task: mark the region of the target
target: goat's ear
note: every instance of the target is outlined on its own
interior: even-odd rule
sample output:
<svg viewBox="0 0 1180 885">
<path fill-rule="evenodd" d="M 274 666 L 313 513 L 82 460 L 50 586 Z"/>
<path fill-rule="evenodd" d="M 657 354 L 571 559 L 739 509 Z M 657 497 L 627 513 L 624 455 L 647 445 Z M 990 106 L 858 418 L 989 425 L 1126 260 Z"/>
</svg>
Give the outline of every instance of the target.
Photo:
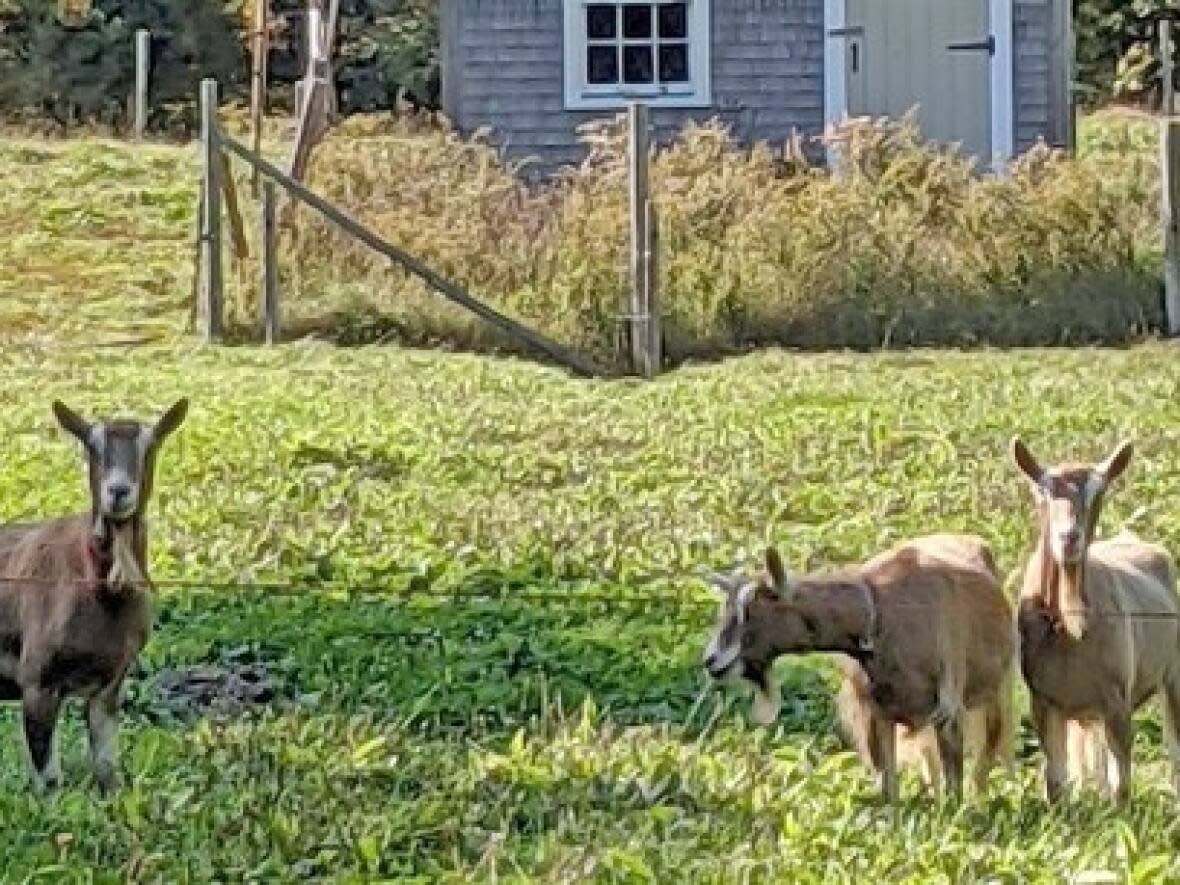
<svg viewBox="0 0 1180 885">
<path fill-rule="evenodd" d="M 66 431 L 80 440 L 83 444 L 88 446 L 91 429 L 91 424 L 59 400 L 55 400 L 52 405 L 54 414 L 60 426 Z"/>
<path fill-rule="evenodd" d="M 1133 454 L 1133 444 L 1129 441 L 1124 441 L 1119 446 L 1097 469 L 1106 483 L 1113 481 L 1125 471 L 1129 464 Z"/>
<path fill-rule="evenodd" d="M 772 546 L 765 551 L 765 564 L 766 572 L 778 594 L 785 597 L 789 595 L 791 588 L 790 577 L 776 548 Z"/>
<path fill-rule="evenodd" d="M 187 398 L 181 398 L 166 411 L 156 423 L 152 429 L 152 439 L 154 444 L 158 444 L 179 427 L 186 417 L 189 403 Z"/>
<path fill-rule="evenodd" d="M 1039 486 L 1043 477 L 1043 469 L 1026 445 L 1017 437 L 1013 437 L 1010 446 L 1011 456 L 1016 466 L 1033 484 Z"/>
</svg>

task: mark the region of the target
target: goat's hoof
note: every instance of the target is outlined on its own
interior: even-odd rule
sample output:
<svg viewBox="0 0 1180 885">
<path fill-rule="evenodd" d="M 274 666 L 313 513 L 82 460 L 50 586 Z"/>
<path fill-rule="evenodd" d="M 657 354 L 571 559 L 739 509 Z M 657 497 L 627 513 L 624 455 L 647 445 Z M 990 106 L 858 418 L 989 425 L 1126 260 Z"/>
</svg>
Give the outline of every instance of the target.
<svg viewBox="0 0 1180 885">
<path fill-rule="evenodd" d="M 99 793 L 104 796 L 109 796 L 118 790 L 119 784 L 119 778 L 116 772 L 112 770 L 100 770 L 94 772 L 94 777 Z"/>
<path fill-rule="evenodd" d="M 62 783 L 60 777 L 50 777 L 48 778 L 34 777 L 33 782 L 34 792 L 41 796 L 48 796 L 58 791 L 61 787 Z"/>
</svg>

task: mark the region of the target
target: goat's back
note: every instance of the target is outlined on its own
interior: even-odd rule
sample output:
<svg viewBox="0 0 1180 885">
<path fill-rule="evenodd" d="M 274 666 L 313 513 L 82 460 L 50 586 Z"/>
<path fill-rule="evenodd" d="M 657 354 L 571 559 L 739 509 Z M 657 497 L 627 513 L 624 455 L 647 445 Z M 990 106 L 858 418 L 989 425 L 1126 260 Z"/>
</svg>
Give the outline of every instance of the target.
<svg viewBox="0 0 1180 885">
<path fill-rule="evenodd" d="M 1091 544 L 1087 565 L 1087 586 L 1095 596 L 1101 596 L 1120 611 L 1127 611 L 1131 606 L 1143 611 L 1162 614 L 1180 612 L 1175 589 L 1176 581 L 1174 561 L 1166 549 L 1159 545 L 1142 541 L 1132 534 L 1124 532 L 1116 537 Z"/>
<path fill-rule="evenodd" d="M 1015 660 L 1015 633 L 1012 609 L 1004 594 L 991 551 L 986 542 L 976 536 L 940 534 L 921 537 L 903 543 L 868 561 L 860 572 L 875 592 L 879 623 L 875 654 L 878 673 L 895 673 L 899 684 L 911 686 L 914 692 L 925 691 L 950 667 L 965 677 L 964 702 L 971 707 L 998 692 Z"/>
<path fill-rule="evenodd" d="M 1119 668 L 1131 704 L 1139 705 L 1167 674 L 1180 666 L 1180 609 L 1175 590 L 1175 568 L 1171 556 L 1159 545 L 1142 542 L 1133 536 L 1125 534 L 1091 546 L 1086 571 L 1086 593 L 1088 605 L 1094 614 L 1088 628 L 1087 643 L 1097 650 L 1108 648 L 1106 666 Z"/>
</svg>

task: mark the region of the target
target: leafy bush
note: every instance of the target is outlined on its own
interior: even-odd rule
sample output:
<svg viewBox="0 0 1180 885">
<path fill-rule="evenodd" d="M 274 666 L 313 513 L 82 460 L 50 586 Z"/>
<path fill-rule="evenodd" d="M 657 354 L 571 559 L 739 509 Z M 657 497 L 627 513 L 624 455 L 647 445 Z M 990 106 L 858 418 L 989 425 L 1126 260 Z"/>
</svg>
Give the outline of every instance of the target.
<svg viewBox="0 0 1180 885">
<path fill-rule="evenodd" d="M 191 101 L 201 77 L 214 76 L 229 86 L 243 78 L 242 53 L 234 19 L 228 15 L 221 0 L 96 0 L 89 14 L 79 22 L 64 23 L 58 18 L 57 3 L 50 0 L 17 0 L 5 13 L 0 42 L 0 107 L 10 110 L 36 109 L 65 124 L 78 119 L 116 122 L 124 117 L 134 81 L 134 32 L 145 27 L 153 33 L 151 104 L 162 114 L 169 103 Z"/>
<path fill-rule="evenodd" d="M 34 112 L 67 124 L 80 119 L 118 125 L 126 122 L 127 99 L 134 83 L 133 32 L 147 27 L 154 35 L 151 79 L 152 127 L 173 128 L 177 121 L 193 124 L 198 79 L 214 75 L 228 98 L 244 98 L 247 87 L 247 49 L 253 22 L 254 3 L 240 0 L 99 0 L 81 21 L 61 21 L 56 0 L 3 0 L 0 4 L 0 112 Z M 400 94 L 421 105 L 436 105 L 439 92 L 437 8 L 433 0 L 344 0 L 341 5 L 335 66 L 340 111 L 347 113 L 393 107 Z M 271 103 L 289 106 L 293 83 L 306 72 L 305 2 L 279 0 L 274 5 L 275 26 L 270 49 Z"/>
<path fill-rule="evenodd" d="M 1042 147 L 1017 160 L 1006 177 L 980 177 L 969 158 L 923 145 L 912 123 L 851 123 L 833 137 L 843 156 L 837 176 L 810 165 L 801 142 L 780 153 L 763 146 L 742 150 L 720 125 L 691 126 L 654 162 L 653 186 L 661 217 L 662 298 L 669 354 L 676 359 L 773 343 L 812 348 L 905 345 L 1035 344 L 1124 339 L 1159 325 L 1156 235 L 1157 180 L 1151 153 L 1126 153 L 1117 141 L 1076 161 Z M 588 160 L 551 185 L 524 185 L 487 143 L 463 140 L 421 115 L 383 126 L 356 119 L 321 147 L 315 157 L 311 184 L 391 240 L 493 303 L 573 345 L 606 358 L 612 353 L 628 286 L 625 139 L 616 121 L 587 128 Z M 284 285 L 296 323 L 353 339 L 391 337 L 480 348 L 502 345 L 480 326 L 309 214 L 301 211 L 285 234 Z M 243 319 L 253 310 L 253 282 L 241 292 Z"/>
<path fill-rule="evenodd" d="M 1158 53 L 1158 37 L 1155 22 L 1159 15 L 1172 12 L 1173 4 L 1168 0 L 1081 0 L 1075 4 L 1075 24 L 1077 60 L 1077 74 L 1084 103 L 1097 105 L 1113 97 L 1145 100 L 1158 102 L 1160 73 Z"/>
</svg>

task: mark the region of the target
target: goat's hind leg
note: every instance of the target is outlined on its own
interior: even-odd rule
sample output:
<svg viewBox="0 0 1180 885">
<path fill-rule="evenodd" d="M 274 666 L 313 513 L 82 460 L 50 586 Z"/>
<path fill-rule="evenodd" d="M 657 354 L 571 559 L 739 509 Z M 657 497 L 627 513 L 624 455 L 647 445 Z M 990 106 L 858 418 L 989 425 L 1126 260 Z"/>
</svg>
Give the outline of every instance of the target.
<svg viewBox="0 0 1180 885">
<path fill-rule="evenodd" d="M 1176 665 L 1164 682 L 1162 696 L 1163 719 L 1165 738 L 1168 746 L 1172 769 L 1172 783 L 1174 794 L 1180 798 L 1180 665 Z"/>
<path fill-rule="evenodd" d="M 55 789 L 61 784 L 61 774 L 56 741 L 56 726 L 62 698 L 55 692 L 40 689 L 26 690 L 23 696 L 23 726 L 30 767 L 35 787 L 43 792 Z"/>
<path fill-rule="evenodd" d="M 964 761 L 964 717 L 961 715 L 944 721 L 937 727 L 938 748 L 947 787 L 948 794 L 956 799 L 962 796 Z"/>
<path fill-rule="evenodd" d="M 87 701 L 87 726 L 92 772 L 101 791 L 109 792 L 117 786 L 118 774 L 118 755 L 117 740 L 119 707 L 122 696 L 122 682 L 118 681 L 108 686 Z"/>
<path fill-rule="evenodd" d="M 1115 772 L 1114 783 L 1111 785 L 1116 802 L 1123 803 L 1130 797 L 1131 781 L 1130 783 L 1133 739 L 1133 727 L 1129 710 L 1125 715 L 1116 715 L 1105 719 L 1105 729 Z"/>
<path fill-rule="evenodd" d="M 876 773 L 882 796 L 887 802 L 896 802 L 899 796 L 899 789 L 897 769 L 897 729 L 894 723 L 874 714 L 871 721 L 869 731 L 869 741 L 872 764 Z"/>
</svg>

